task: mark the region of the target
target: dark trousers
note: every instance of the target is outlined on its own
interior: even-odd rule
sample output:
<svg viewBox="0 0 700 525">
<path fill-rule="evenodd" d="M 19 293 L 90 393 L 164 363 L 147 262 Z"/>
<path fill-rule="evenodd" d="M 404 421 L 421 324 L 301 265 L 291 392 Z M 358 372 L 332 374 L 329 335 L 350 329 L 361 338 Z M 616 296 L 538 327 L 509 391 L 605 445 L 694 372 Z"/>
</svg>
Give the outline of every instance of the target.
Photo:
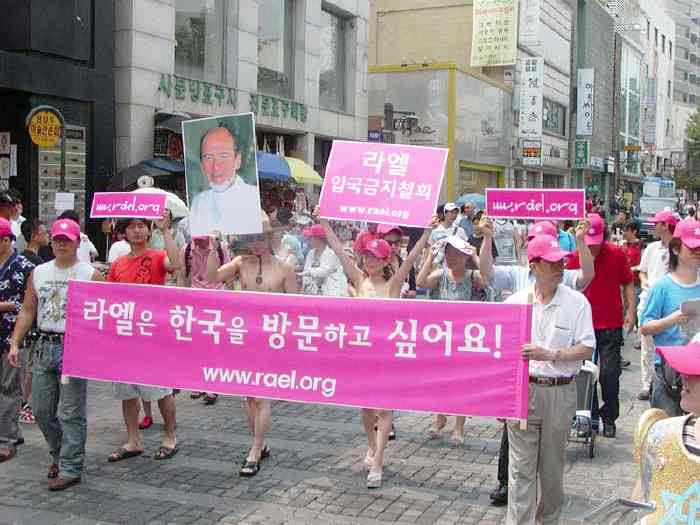
<svg viewBox="0 0 700 525">
<path fill-rule="evenodd" d="M 623 331 L 621 327 L 613 329 L 595 330 L 596 342 L 596 352 L 598 356 L 598 363 L 600 370 L 599 381 L 602 393 L 603 406 L 598 409 L 598 396 L 594 396 L 593 419 L 597 419 L 598 415 L 608 424 L 614 423 L 619 416 L 620 407 L 619 402 L 620 379 L 621 371 L 620 363 L 621 357 L 621 348 L 623 344 Z"/>
<path fill-rule="evenodd" d="M 504 429 L 502 433 L 499 453 L 498 468 L 498 480 L 500 484 L 507 485 L 509 477 L 509 447 L 507 426 L 504 423 Z"/>
</svg>

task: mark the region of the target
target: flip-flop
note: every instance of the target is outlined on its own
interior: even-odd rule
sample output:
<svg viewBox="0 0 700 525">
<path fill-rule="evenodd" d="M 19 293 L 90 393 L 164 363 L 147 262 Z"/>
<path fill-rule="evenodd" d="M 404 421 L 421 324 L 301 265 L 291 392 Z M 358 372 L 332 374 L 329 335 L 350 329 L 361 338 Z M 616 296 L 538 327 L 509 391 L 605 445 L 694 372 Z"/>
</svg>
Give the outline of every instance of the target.
<svg viewBox="0 0 700 525">
<path fill-rule="evenodd" d="M 134 450 L 130 451 L 122 447 L 115 452 L 111 454 L 108 458 L 108 462 L 116 462 L 128 459 L 139 456 L 143 453 L 143 450 Z"/>
<path fill-rule="evenodd" d="M 246 459 L 239 472 L 240 477 L 253 477 L 259 472 L 260 468 L 260 462 L 248 461 Z"/>
<path fill-rule="evenodd" d="M 163 446 L 160 446 L 156 453 L 154 454 L 153 458 L 156 460 L 166 460 L 172 458 L 179 450 L 178 444 L 171 448 Z"/>
</svg>

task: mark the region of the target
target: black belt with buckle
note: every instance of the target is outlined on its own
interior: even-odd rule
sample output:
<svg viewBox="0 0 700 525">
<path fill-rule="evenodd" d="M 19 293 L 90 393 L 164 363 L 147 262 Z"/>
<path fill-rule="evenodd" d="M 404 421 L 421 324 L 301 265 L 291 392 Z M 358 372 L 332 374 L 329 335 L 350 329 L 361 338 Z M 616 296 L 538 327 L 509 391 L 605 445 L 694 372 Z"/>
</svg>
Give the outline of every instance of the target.
<svg viewBox="0 0 700 525">
<path fill-rule="evenodd" d="M 543 377 L 529 376 L 529 382 L 543 386 L 551 387 L 552 386 L 560 386 L 569 384 L 574 381 L 574 377 L 560 377 L 556 378 L 548 377 Z"/>
<path fill-rule="evenodd" d="M 62 342 L 64 335 L 64 333 L 42 331 L 38 331 L 38 339 L 47 340 L 51 342 Z"/>
</svg>

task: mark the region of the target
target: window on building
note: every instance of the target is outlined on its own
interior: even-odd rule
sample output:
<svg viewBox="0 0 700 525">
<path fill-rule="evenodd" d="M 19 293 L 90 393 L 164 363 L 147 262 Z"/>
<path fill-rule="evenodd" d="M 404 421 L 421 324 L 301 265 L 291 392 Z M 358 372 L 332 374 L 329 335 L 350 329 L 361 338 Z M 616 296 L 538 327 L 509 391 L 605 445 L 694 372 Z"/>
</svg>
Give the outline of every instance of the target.
<svg viewBox="0 0 700 525">
<path fill-rule="evenodd" d="M 684 103 L 688 103 L 688 97 L 687 93 L 683 93 L 682 96 L 682 100 Z"/>
<path fill-rule="evenodd" d="M 672 59 L 673 57 L 673 44 L 671 40 L 669 40 L 669 58 Z"/>
<path fill-rule="evenodd" d="M 543 102 L 542 122 L 544 131 L 562 136 L 566 136 L 566 108 L 560 104 L 545 98 Z"/>
<path fill-rule="evenodd" d="M 689 73 L 685 71 L 683 73 L 683 79 L 684 81 L 688 81 L 689 75 Z"/>
<path fill-rule="evenodd" d="M 647 20 L 647 31 L 646 29 L 647 41 L 651 40 L 650 39 L 650 20 Z"/>
<path fill-rule="evenodd" d="M 191 78 L 217 82 L 222 81 L 224 72 L 225 34 L 225 24 L 227 8 L 227 0 L 176 0 L 175 41 L 175 73 Z"/>
<path fill-rule="evenodd" d="M 693 105 L 696 104 L 696 96 L 691 94 L 691 95 L 688 96 L 688 102 Z"/>
<path fill-rule="evenodd" d="M 294 9 L 293 0 L 258 0 L 258 88 L 260 92 L 287 98 L 292 98 L 293 90 L 293 65 L 294 57 L 293 53 Z"/>
<path fill-rule="evenodd" d="M 684 51 L 684 56 L 685 60 L 688 60 L 689 58 L 689 52 L 686 48 Z"/>
<path fill-rule="evenodd" d="M 320 58 L 319 101 L 320 106 L 345 111 L 346 61 L 346 34 L 347 20 L 344 18 L 324 9 L 321 13 Z"/>
<path fill-rule="evenodd" d="M 669 97 L 670 98 L 672 94 L 672 81 L 670 80 L 668 80 L 667 85 L 667 97 Z"/>
<path fill-rule="evenodd" d="M 670 128 L 671 124 L 670 123 L 670 119 L 666 119 L 665 137 L 666 136 L 667 138 L 670 134 Z"/>
<path fill-rule="evenodd" d="M 665 53 L 666 45 L 666 39 L 665 35 L 662 34 L 662 40 L 661 38 L 662 46 L 661 44 L 662 49 L 662 53 Z"/>
<path fill-rule="evenodd" d="M 655 47 L 658 47 L 658 28 L 655 28 L 654 31 L 654 43 Z"/>
</svg>

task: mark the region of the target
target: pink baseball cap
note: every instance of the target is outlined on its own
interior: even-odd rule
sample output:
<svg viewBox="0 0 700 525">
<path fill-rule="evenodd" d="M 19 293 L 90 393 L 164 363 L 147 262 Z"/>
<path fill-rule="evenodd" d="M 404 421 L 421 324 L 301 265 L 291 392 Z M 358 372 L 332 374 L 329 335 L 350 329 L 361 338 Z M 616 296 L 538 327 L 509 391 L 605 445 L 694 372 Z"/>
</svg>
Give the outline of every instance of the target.
<svg viewBox="0 0 700 525">
<path fill-rule="evenodd" d="M 10 237 L 13 241 L 17 239 L 16 238 L 12 230 L 10 221 L 4 218 L 0 218 L 0 237 Z"/>
<path fill-rule="evenodd" d="M 670 210 L 663 210 L 655 214 L 655 216 L 648 222 L 655 223 L 663 223 L 672 225 L 676 225 L 680 222 L 680 218 L 678 214 Z"/>
<path fill-rule="evenodd" d="M 535 223 L 531 225 L 528 231 L 528 239 L 541 235 L 548 235 L 556 237 L 558 233 L 556 226 L 552 222 L 548 221 L 541 221 Z"/>
<path fill-rule="evenodd" d="M 303 231 L 303 235 L 308 238 L 314 237 L 324 239 L 326 238 L 325 232 L 323 228 L 320 224 L 315 224 L 308 228 Z"/>
<path fill-rule="evenodd" d="M 589 228 L 585 237 L 585 241 L 588 246 L 595 245 L 599 245 L 603 243 L 606 226 L 605 222 L 600 215 L 593 213 L 587 215 L 587 219 L 589 223 Z"/>
<path fill-rule="evenodd" d="M 391 247 L 387 242 L 382 239 L 373 239 L 364 245 L 362 253 L 368 253 L 379 259 L 387 259 L 393 254 Z"/>
<path fill-rule="evenodd" d="M 394 232 L 398 233 L 399 235 L 403 235 L 403 232 L 400 226 L 396 225 L 384 224 L 380 224 L 377 228 L 376 234 L 382 237 L 389 234 L 389 233 Z"/>
<path fill-rule="evenodd" d="M 53 223 L 51 230 L 51 238 L 61 237 L 65 237 L 74 242 L 80 239 L 80 226 L 72 220 L 68 219 L 59 219 Z"/>
<path fill-rule="evenodd" d="M 549 235 L 539 235 L 530 240 L 527 246 L 527 250 L 528 260 L 531 262 L 536 259 L 542 259 L 549 262 L 558 262 L 572 254 L 560 248 L 559 243 L 556 237 Z"/>
<path fill-rule="evenodd" d="M 700 343 L 690 343 L 685 346 L 661 347 L 657 347 L 657 350 L 674 370 L 681 374 L 695 376 L 700 376 Z"/>
<path fill-rule="evenodd" d="M 675 238 L 679 238 L 685 246 L 692 249 L 700 247 L 700 221 L 692 218 L 688 218 L 681 221 L 676 225 L 673 236 Z"/>
</svg>

